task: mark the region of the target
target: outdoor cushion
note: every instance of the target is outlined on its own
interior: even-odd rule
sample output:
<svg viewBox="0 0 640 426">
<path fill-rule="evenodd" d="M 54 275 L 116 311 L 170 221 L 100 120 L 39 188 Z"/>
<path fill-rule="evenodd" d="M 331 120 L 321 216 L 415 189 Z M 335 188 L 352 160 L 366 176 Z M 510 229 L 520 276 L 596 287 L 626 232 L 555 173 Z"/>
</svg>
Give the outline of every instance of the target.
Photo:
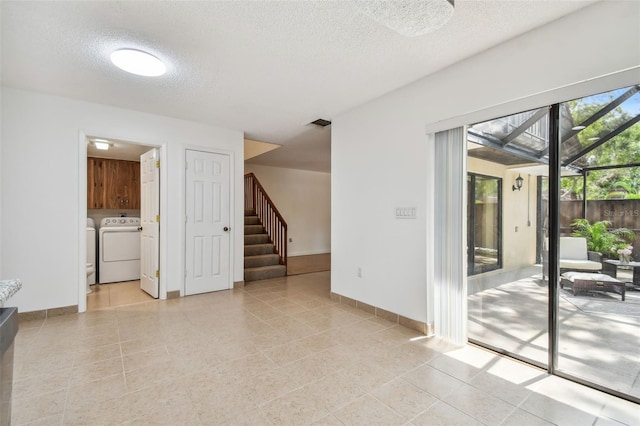
<svg viewBox="0 0 640 426">
<path fill-rule="evenodd" d="M 587 243 L 585 238 L 579 237 L 560 237 L 560 251 L 559 255 L 560 259 L 569 259 L 588 260 L 587 251 Z"/>
<path fill-rule="evenodd" d="M 562 274 L 562 277 L 572 282 L 575 280 L 582 280 L 601 281 L 617 283 L 622 282 L 617 279 L 605 274 L 594 273 L 576 272 L 567 272 Z"/>
<path fill-rule="evenodd" d="M 560 259 L 560 268 L 565 269 L 588 270 L 598 271 L 602 269 L 602 263 L 589 260 L 567 259 Z"/>
<path fill-rule="evenodd" d="M 602 265 L 600 262 L 589 260 L 586 238 L 581 237 L 560 237 L 559 254 L 559 267 L 562 269 L 569 269 L 593 271 L 598 271 L 602 269 Z"/>
</svg>

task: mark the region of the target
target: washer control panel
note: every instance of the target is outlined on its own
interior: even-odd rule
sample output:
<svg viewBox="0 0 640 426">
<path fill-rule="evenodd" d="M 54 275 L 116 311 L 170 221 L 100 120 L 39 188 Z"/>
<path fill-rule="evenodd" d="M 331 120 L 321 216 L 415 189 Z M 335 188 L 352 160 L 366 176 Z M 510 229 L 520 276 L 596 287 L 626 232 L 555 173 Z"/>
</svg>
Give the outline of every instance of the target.
<svg viewBox="0 0 640 426">
<path fill-rule="evenodd" d="M 101 220 L 100 225 L 102 227 L 127 226 L 140 226 L 142 220 L 138 217 L 108 217 L 110 218 L 105 218 Z"/>
</svg>

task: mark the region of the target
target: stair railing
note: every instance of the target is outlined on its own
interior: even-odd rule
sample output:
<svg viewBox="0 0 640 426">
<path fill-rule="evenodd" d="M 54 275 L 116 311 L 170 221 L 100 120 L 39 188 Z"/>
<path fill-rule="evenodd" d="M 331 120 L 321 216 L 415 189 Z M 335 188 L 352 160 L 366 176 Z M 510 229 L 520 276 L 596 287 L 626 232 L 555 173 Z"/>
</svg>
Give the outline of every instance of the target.
<svg viewBox="0 0 640 426">
<path fill-rule="evenodd" d="M 266 231 L 280 258 L 280 264 L 287 266 L 287 244 L 288 240 L 287 233 L 287 224 L 258 180 L 253 173 L 249 173 L 244 176 L 244 189 L 245 209 L 251 210 L 255 210 L 256 214 Z"/>
</svg>

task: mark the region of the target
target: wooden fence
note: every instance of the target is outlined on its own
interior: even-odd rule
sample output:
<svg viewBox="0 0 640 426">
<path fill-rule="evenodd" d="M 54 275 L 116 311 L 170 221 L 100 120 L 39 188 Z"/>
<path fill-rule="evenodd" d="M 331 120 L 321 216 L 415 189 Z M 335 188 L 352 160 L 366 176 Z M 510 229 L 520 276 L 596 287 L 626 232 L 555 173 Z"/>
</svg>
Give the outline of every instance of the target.
<svg viewBox="0 0 640 426">
<path fill-rule="evenodd" d="M 586 208 L 586 217 L 591 223 L 606 220 L 612 222 L 612 228 L 627 228 L 635 232 L 636 236 L 636 240 L 633 244 L 634 248 L 633 255 L 634 259 L 640 259 L 640 200 L 636 199 L 623 199 L 621 200 L 588 200 Z M 568 200 L 560 202 L 560 217 L 561 233 L 568 236 L 571 232 L 571 223 L 578 218 L 583 218 L 583 200 Z"/>
</svg>

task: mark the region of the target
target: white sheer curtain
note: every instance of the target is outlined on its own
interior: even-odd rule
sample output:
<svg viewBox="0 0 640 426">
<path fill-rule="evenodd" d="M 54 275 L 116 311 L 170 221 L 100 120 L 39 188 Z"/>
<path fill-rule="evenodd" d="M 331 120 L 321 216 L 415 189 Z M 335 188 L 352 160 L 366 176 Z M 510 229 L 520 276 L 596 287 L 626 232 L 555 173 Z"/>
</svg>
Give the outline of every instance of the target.
<svg viewBox="0 0 640 426">
<path fill-rule="evenodd" d="M 457 344 L 464 345 L 467 341 L 467 288 L 466 271 L 467 267 L 466 232 L 466 200 L 467 196 L 466 161 L 467 157 L 466 142 L 466 128 L 460 127 L 435 134 L 434 229 L 434 326 L 436 335 Z"/>
</svg>

